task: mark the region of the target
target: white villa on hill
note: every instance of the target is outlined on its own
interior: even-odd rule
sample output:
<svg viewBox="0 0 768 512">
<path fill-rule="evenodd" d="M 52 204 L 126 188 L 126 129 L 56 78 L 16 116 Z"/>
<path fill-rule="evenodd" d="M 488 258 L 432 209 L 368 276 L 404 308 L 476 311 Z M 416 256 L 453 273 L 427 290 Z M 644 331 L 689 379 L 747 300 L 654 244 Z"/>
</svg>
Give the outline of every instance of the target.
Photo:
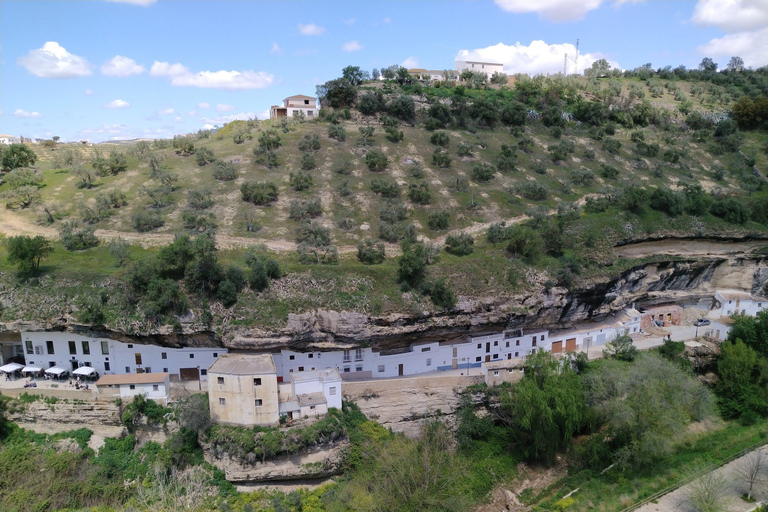
<svg viewBox="0 0 768 512">
<path fill-rule="evenodd" d="M 485 73 L 489 79 L 497 72 L 503 72 L 503 64 L 499 63 L 475 61 L 468 61 L 456 60 L 455 63 L 456 71 L 460 74 L 465 70 L 469 70 L 478 73 Z"/>
<path fill-rule="evenodd" d="M 296 95 L 285 98 L 282 106 L 273 105 L 270 110 L 270 119 L 276 119 L 284 117 L 300 116 L 302 112 L 306 118 L 310 119 L 315 118 L 318 114 L 319 109 L 316 98 L 303 95 Z"/>
</svg>

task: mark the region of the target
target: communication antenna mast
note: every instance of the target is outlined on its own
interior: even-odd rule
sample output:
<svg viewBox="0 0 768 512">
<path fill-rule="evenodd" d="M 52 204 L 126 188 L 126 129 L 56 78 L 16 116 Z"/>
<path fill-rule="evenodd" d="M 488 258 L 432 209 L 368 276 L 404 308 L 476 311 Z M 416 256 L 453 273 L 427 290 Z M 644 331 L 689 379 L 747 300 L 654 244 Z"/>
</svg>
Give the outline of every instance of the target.
<svg viewBox="0 0 768 512">
<path fill-rule="evenodd" d="M 579 72 L 578 67 L 579 47 L 579 40 L 577 37 L 576 48 L 576 55 L 574 63 L 575 65 L 575 72 L 578 76 Z"/>
<path fill-rule="evenodd" d="M 567 68 L 568 54 L 566 53 L 564 59 L 563 77 L 567 76 Z"/>
</svg>

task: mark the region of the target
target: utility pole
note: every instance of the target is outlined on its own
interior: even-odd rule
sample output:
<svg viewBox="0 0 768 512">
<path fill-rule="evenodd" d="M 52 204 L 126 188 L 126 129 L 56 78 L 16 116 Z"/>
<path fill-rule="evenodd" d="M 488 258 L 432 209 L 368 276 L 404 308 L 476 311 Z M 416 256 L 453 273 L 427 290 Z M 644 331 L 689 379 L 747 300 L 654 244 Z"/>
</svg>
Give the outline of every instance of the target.
<svg viewBox="0 0 768 512">
<path fill-rule="evenodd" d="M 578 76 L 579 72 L 578 66 L 579 48 L 579 39 L 577 38 L 576 46 L 576 50 L 575 65 L 575 72 Z"/>
<path fill-rule="evenodd" d="M 568 54 L 566 53 L 564 58 L 564 62 L 563 75 L 565 78 L 567 75 L 567 68 Z"/>
</svg>

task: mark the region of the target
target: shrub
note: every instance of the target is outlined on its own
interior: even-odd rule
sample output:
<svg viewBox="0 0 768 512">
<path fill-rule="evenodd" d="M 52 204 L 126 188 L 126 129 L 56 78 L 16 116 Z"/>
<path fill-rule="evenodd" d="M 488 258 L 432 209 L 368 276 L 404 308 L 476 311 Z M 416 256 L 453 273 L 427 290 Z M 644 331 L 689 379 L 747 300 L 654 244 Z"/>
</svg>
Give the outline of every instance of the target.
<svg viewBox="0 0 768 512">
<path fill-rule="evenodd" d="M 533 148 L 535 144 L 534 140 L 529 137 L 522 137 L 518 142 L 518 148 L 522 151 L 529 153 Z"/>
<path fill-rule="evenodd" d="M 491 180 L 495 177 L 495 168 L 491 165 L 487 163 L 479 163 L 472 167 L 472 176 L 473 180 L 480 182 L 487 182 Z"/>
<path fill-rule="evenodd" d="M 534 261 L 543 254 L 544 248 L 544 244 L 539 234 L 534 231 L 530 228 L 526 226 L 515 226 L 508 231 L 507 236 L 508 241 L 507 251 L 512 254 L 523 258 L 529 261 Z"/>
<path fill-rule="evenodd" d="M 366 154 L 365 161 L 370 171 L 381 171 L 385 169 L 388 165 L 388 158 L 382 151 L 378 150 L 371 150 Z"/>
<path fill-rule="evenodd" d="M 315 169 L 317 167 L 315 158 L 312 153 L 303 153 L 301 160 L 301 169 L 307 171 Z"/>
<path fill-rule="evenodd" d="M 358 128 L 361 138 L 360 142 L 365 145 L 369 143 L 374 134 L 375 130 L 373 126 L 362 126 Z"/>
<path fill-rule="evenodd" d="M 238 173 L 236 168 L 234 164 L 230 162 L 225 162 L 218 160 L 213 163 L 213 168 L 212 172 L 213 176 L 216 180 L 223 181 L 231 181 L 237 178 Z"/>
<path fill-rule="evenodd" d="M 613 139 L 608 139 L 603 142 L 602 146 L 604 150 L 608 152 L 613 154 L 617 154 L 621 148 L 621 142 L 617 140 Z"/>
<path fill-rule="evenodd" d="M 361 114 L 368 116 L 376 114 L 376 113 L 384 110 L 385 106 L 382 92 L 368 92 L 360 97 L 357 103 L 357 108 Z"/>
<path fill-rule="evenodd" d="M 237 302 L 238 295 L 238 291 L 233 283 L 227 280 L 223 280 L 219 285 L 217 292 L 217 299 L 222 302 L 223 306 L 229 308 Z"/>
<path fill-rule="evenodd" d="M 433 163 L 439 167 L 446 168 L 450 166 L 451 162 L 451 158 L 448 152 L 439 148 L 434 150 L 432 157 Z"/>
<path fill-rule="evenodd" d="M 341 125 L 335 124 L 331 124 L 328 128 L 328 137 L 338 140 L 340 142 L 344 142 L 346 139 L 346 133 L 345 129 Z"/>
<path fill-rule="evenodd" d="M 79 223 L 75 220 L 69 220 L 63 222 L 59 230 L 60 237 L 62 244 L 66 250 L 73 251 L 78 250 L 82 250 L 97 246 L 99 242 L 94 233 L 94 229 L 90 227 L 79 228 Z"/>
<path fill-rule="evenodd" d="M 571 171 L 571 180 L 575 185 L 584 186 L 590 186 L 594 180 L 595 176 L 593 172 L 588 169 L 575 169 Z"/>
<path fill-rule="evenodd" d="M 462 141 L 457 146 L 457 154 L 460 156 L 471 157 L 473 153 L 473 147 L 472 145 Z"/>
<path fill-rule="evenodd" d="M 196 147 L 195 154 L 196 161 L 199 166 L 203 166 L 207 164 L 215 161 L 215 156 L 213 150 L 204 146 Z"/>
<path fill-rule="evenodd" d="M 672 216 L 676 216 L 682 214 L 684 210 L 684 197 L 680 194 L 673 191 L 667 188 L 656 188 L 651 194 L 649 198 L 649 206 L 656 210 L 665 212 Z"/>
<path fill-rule="evenodd" d="M 367 238 L 366 240 L 357 244 L 357 254 L 358 260 L 365 264 L 371 265 L 372 264 L 379 264 L 383 262 L 385 258 L 385 248 L 383 243 L 377 243 L 373 240 Z"/>
<path fill-rule="evenodd" d="M 584 211 L 587 213 L 600 213 L 606 211 L 610 205 L 609 200 L 605 197 L 587 197 L 585 202 Z"/>
<path fill-rule="evenodd" d="M 494 244 L 508 239 L 511 235 L 513 228 L 507 226 L 503 223 L 495 223 L 490 226 L 487 232 L 486 237 L 488 242 Z"/>
<path fill-rule="evenodd" d="M 602 164 L 600 173 L 604 178 L 611 179 L 616 179 L 620 173 L 619 170 L 614 167 L 610 166 L 606 164 Z"/>
<path fill-rule="evenodd" d="M 415 102 L 411 96 L 401 95 L 390 102 L 388 106 L 388 112 L 395 117 L 407 121 L 412 121 L 415 117 Z"/>
<path fill-rule="evenodd" d="M 304 200 L 295 200 L 291 202 L 289 209 L 289 218 L 293 220 L 301 220 L 316 217 L 322 214 L 321 202 L 319 198 Z"/>
<path fill-rule="evenodd" d="M 455 305 L 457 300 L 454 293 L 446 284 L 444 279 L 440 279 L 434 283 L 429 288 L 429 294 L 430 298 L 435 305 L 443 309 L 448 310 L 452 309 Z"/>
<path fill-rule="evenodd" d="M 407 210 L 401 200 L 387 200 L 380 206 L 380 220 L 387 222 L 397 222 L 403 220 L 407 217 Z"/>
<path fill-rule="evenodd" d="M 386 137 L 389 141 L 394 142 L 394 143 L 402 141 L 404 138 L 404 133 L 401 129 L 399 132 L 396 128 L 392 127 L 388 127 L 385 129 Z"/>
<path fill-rule="evenodd" d="M 440 230 L 449 228 L 450 218 L 450 210 L 438 210 L 430 213 L 428 217 L 428 226 L 433 230 Z"/>
<path fill-rule="evenodd" d="M 418 184 L 413 184 L 409 185 L 408 192 L 408 196 L 410 200 L 416 203 L 423 204 L 429 204 L 431 201 L 431 193 L 428 184 L 423 181 Z"/>
<path fill-rule="evenodd" d="M 430 138 L 430 142 L 434 145 L 442 147 L 447 147 L 449 144 L 449 136 L 447 132 L 434 132 Z"/>
<path fill-rule="evenodd" d="M 211 191 L 203 189 L 190 189 L 188 192 L 188 206 L 195 210 L 202 210 L 207 209 L 213 206 L 214 202 L 212 198 Z"/>
<path fill-rule="evenodd" d="M 515 151 L 515 147 L 502 144 L 501 147 L 501 153 L 498 164 L 498 169 L 504 172 L 504 171 L 508 172 L 516 170 L 517 166 L 517 157 Z"/>
<path fill-rule="evenodd" d="M 305 171 L 301 170 L 296 173 L 289 173 L 289 184 L 294 190 L 299 191 L 307 190 L 311 187 L 313 183 L 313 177 Z"/>
<path fill-rule="evenodd" d="M 377 178 L 371 181 L 371 190 L 376 193 L 381 195 L 382 197 L 391 198 L 395 198 L 400 196 L 400 190 L 397 184 L 393 181 L 388 180 L 379 178 Z"/>
<path fill-rule="evenodd" d="M 299 140 L 298 145 L 299 150 L 303 152 L 318 151 L 321 146 L 319 137 L 316 133 L 306 134 Z"/>
<path fill-rule="evenodd" d="M 473 252 L 474 239 L 470 234 L 464 233 L 460 233 L 458 234 L 450 234 L 446 239 L 446 251 L 452 254 L 460 256 L 468 255 Z"/>
<path fill-rule="evenodd" d="M 734 198 L 724 198 L 712 204 L 710 211 L 712 214 L 721 218 L 728 222 L 736 224 L 744 224 L 749 220 L 750 214 L 750 209 L 741 202 Z"/>
<path fill-rule="evenodd" d="M 271 182 L 246 182 L 241 185 L 241 192 L 243 200 L 259 205 L 267 204 L 278 199 L 278 190 L 276 185 Z"/>
<path fill-rule="evenodd" d="M 545 200 L 548 196 L 548 191 L 547 187 L 538 183 L 534 182 L 528 182 L 520 185 L 520 191 L 521 195 L 527 199 L 534 200 Z"/>
</svg>

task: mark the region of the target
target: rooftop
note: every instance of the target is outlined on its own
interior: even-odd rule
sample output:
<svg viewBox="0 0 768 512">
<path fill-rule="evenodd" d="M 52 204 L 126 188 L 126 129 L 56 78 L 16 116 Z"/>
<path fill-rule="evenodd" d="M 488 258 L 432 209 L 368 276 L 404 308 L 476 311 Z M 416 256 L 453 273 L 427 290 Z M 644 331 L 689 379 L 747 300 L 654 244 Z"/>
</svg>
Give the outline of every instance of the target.
<svg viewBox="0 0 768 512">
<path fill-rule="evenodd" d="M 106 375 L 102 376 L 96 383 L 96 386 L 115 385 L 140 384 L 152 384 L 161 383 L 170 377 L 168 373 L 143 373 L 141 374 L 128 374 Z"/>
<path fill-rule="evenodd" d="M 734 290 L 718 290 L 717 293 L 721 295 L 725 300 L 752 300 L 752 295 L 746 292 Z"/>
<path fill-rule="evenodd" d="M 296 98 L 308 99 L 312 99 L 313 100 L 317 98 L 309 96 L 303 95 L 294 95 L 286 98 L 284 99 L 286 100 Z"/>
<path fill-rule="evenodd" d="M 490 370 L 505 369 L 522 369 L 524 366 L 524 360 L 520 358 L 515 358 L 511 359 L 497 361 L 485 362 L 480 365 Z"/>
<path fill-rule="evenodd" d="M 291 380 L 295 383 L 317 380 L 322 382 L 329 381 L 340 381 L 341 379 L 339 372 L 336 368 L 325 368 L 325 369 L 297 372 L 293 372 L 291 375 Z"/>
<path fill-rule="evenodd" d="M 237 375 L 275 374 L 276 370 L 271 354 L 234 354 L 228 353 L 220 355 L 207 371 L 210 373 L 219 373 Z"/>
<path fill-rule="evenodd" d="M 325 396 L 322 392 L 317 392 L 315 393 L 301 394 L 297 396 L 297 400 L 300 407 L 316 405 L 327 403 Z"/>
<path fill-rule="evenodd" d="M 503 64 L 502 63 L 492 62 L 476 61 L 468 60 L 458 60 L 455 62 L 462 62 L 478 64 L 495 65 L 499 66 L 503 66 Z"/>
</svg>

